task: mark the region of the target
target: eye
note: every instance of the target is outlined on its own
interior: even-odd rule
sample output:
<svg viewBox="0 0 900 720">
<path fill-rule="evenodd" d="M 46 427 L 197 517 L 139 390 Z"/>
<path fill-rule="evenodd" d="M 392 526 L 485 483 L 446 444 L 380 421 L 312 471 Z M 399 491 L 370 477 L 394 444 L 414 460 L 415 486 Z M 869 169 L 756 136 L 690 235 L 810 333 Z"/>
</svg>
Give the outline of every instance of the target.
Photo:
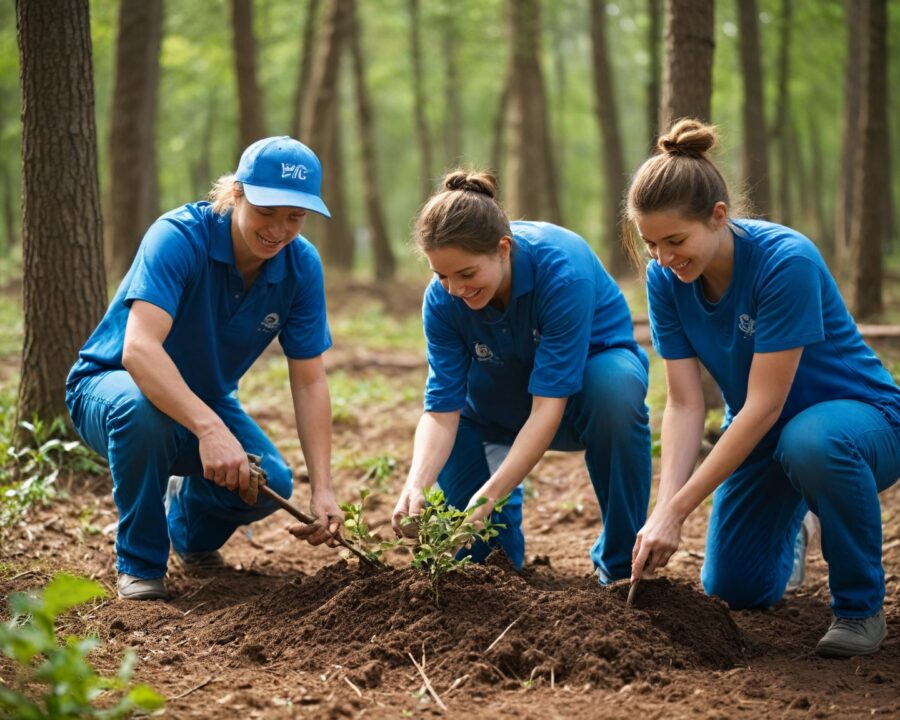
<svg viewBox="0 0 900 720">
<path fill-rule="evenodd" d="M 460 277 L 467 280 L 472 278 L 476 274 L 473 272 L 466 272 L 460 274 Z"/>
<path fill-rule="evenodd" d="M 682 244 L 684 242 L 685 238 L 681 238 L 677 240 L 673 240 L 668 243 L 672 246 L 678 246 Z"/>
</svg>

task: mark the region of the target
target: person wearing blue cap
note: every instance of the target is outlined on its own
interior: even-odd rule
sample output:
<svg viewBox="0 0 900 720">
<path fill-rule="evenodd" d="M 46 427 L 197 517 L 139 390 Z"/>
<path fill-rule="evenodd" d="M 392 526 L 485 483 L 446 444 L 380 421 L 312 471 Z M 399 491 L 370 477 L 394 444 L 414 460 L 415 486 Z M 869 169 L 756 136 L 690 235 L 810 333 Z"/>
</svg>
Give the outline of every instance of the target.
<svg viewBox="0 0 900 720">
<path fill-rule="evenodd" d="M 493 520 L 506 525 L 489 545 L 479 542 L 470 549 L 474 561 L 482 561 L 493 546 L 502 548 L 517 570 L 523 566 L 525 549 L 522 521 L 523 480 L 547 450 L 582 451 L 602 515 L 603 529 L 589 554 L 602 584 L 629 576 L 634 536 L 645 520 L 651 480 L 650 433 L 645 399 L 648 383 L 648 358 L 635 342 L 630 312 L 620 290 L 584 239 L 564 228 L 544 222 L 510 222 L 497 201 L 495 178 L 484 172 L 453 171 L 445 177 L 441 189 L 425 204 L 416 221 L 415 241 L 436 275 L 425 291 L 423 314 L 429 369 L 424 398 L 424 413 L 417 427 L 410 472 L 393 513 L 392 524 L 398 536 L 414 532 L 414 523 L 405 520 L 419 515 L 425 503 L 424 490 L 437 482 L 451 506 L 475 508 L 472 517 L 478 523 L 493 512 Z M 510 495 L 500 511 L 492 512 L 495 502 Z"/>
<path fill-rule="evenodd" d="M 795 230 L 774 223 L 736 217 L 723 176 L 708 154 L 718 141 L 715 128 L 693 119 L 681 120 L 659 139 L 658 151 L 637 169 L 628 194 L 628 214 L 637 231 L 632 250 L 648 250 L 647 291 L 653 344 L 664 360 L 668 399 L 662 421 L 661 475 L 657 502 L 634 547 L 633 578 L 665 566 L 679 544 L 684 519 L 714 492 L 701 579 L 705 590 L 739 609 L 771 606 L 782 598 L 795 562 L 795 541 L 808 508 L 819 517 L 823 553 L 828 565 L 833 621 L 815 648 L 819 656 L 840 657 L 875 653 L 886 635 L 881 513 L 878 493 L 892 486 L 900 474 L 900 388 L 861 336 L 816 245 Z M 709 455 L 696 466 L 705 417 L 698 363 L 703 363 L 721 388 L 726 403 L 725 430 Z"/>
<path fill-rule="evenodd" d="M 85 442 L 109 461 L 119 519 L 116 543 L 119 597 L 138 600 L 167 598 L 165 577 L 170 546 L 185 568 L 222 566 L 219 550 L 236 528 L 267 516 L 278 507 L 268 498 L 257 499 L 258 474 L 250 472 L 247 453 L 256 454 L 273 490 L 286 499 L 292 492 L 292 472 L 271 441 L 242 408 L 236 394 L 238 381 L 277 335 L 287 359 L 296 424 L 311 483 L 311 512 L 319 521 L 291 532 L 313 544 L 334 543 L 343 518 L 330 478 L 331 408 L 322 355 L 332 344 L 326 317 L 322 265 L 316 249 L 299 234 L 308 212 L 330 216 L 321 196 L 321 164 L 311 149 L 289 137 L 270 137 L 252 144 L 243 152 L 237 172 L 217 179 L 208 202 L 189 203 L 165 214 L 149 228 L 103 319 L 83 347 L 67 379 L 66 400 L 75 427 Z"/>
</svg>

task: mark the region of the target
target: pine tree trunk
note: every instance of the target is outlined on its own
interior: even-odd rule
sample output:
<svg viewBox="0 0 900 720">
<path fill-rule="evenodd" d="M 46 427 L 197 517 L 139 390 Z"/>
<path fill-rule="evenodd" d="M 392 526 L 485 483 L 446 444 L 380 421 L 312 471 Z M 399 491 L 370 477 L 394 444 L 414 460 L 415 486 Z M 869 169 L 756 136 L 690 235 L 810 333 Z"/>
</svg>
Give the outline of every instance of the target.
<svg viewBox="0 0 900 720">
<path fill-rule="evenodd" d="M 606 258 L 610 272 L 617 277 L 625 275 L 630 267 L 628 258 L 619 241 L 621 199 L 627 179 L 625 170 L 612 72 L 609 62 L 606 38 L 606 4 L 600 0 L 591 0 L 590 4 L 594 78 L 597 113 L 602 140 L 602 160 L 604 169 L 603 242 L 607 250 Z"/>
<path fill-rule="evenodd" d="M 790 161 L 791 150 L 789 128 L 791 123 L 788 90 L 790 63 L 792 0 L 781 0 L 781 11 L 779 23 L 779 53 L 778 57 L 776 118 L 772 130 L 772 136 L 778 151 L 778 220 L 786 226 L 792 222 Z"/>
<path fill-rule="evenodd" d="M 647 105 L 648 149 L 652 151 L 656 146 L 660 133 L 661 89 L 661 66 L 662 0 L 648 0 L 648 26 L 647 45 L 649 57 L 649 63 L 647 89 Z"/>
<path fill-rule="evenodd" d="M 663 78 L 662 127 L 668 129 L 675 120 L 685 117 L 692 117 L 708 122 L 711 118 L 712 66 L 714 47 L 714 0 L 665 0 L 665 56 Z"/>
<path fill-rule="evenodd" d="M 769 214 L 770 200 L 768 157 L 759 36 L 757 0 L 737 0 L 738 11 L 741 65 L 744 84 L 743 113 L 743 179 L 746 195 L 755 213 L 765 218 Z"/>
<path fill-rule="evenodd" d="M 381 198 L 375 147 L 374 119 L 365 76 L 365 66 L 362 48 L 361 31 L 356 3 L 351 1 L 348 5 L 348 34 L 352 56 L 363 169 L 363 187 L 368 217 L 376 280 L 387 280 L 392 278 L 396 270 L 396 261 L 388 237 Z"/>
<path fill-rule="evenodd" d="M 419 191 L 420 201 L 424 201 L 431 194 L 433 181 L 431 169 L 432 165 L 430 131 L 425 113 L 426 101 L 423 85 L 423 72 L 421 46 L 421 31 L 420 8 L 419 0 L 408 0 L 410 23 L 410 39 L 413 76 L 413 104 L 415 133 L 419 149 L 421 169 L 420 174 L 420 187 Z"/>
<path fill-rule="evenodd" d="M 887 147 L 887 73 L 887 9 L 886 0 L 862 0 L 861 5 L 864 33 L 862 39 L 862 73 L 859 132 L 855 157 L 856 165 L 854 195 L 854 214 L 851 224 L 852 271 L 851 286 L 851 306 L 857 319 L 870 319 L 883 310 L 882 286 L 883 282 L 883 248 L 886 227 L 885 186 L 889 181 L 885 159 Z"/>
<path fill-rule="evenodd" d="M 0 247 L 0 254 L 4 255 L 8 254 L 11 248 L 18 243 L 16 224 L 16 214 L 12 180 L 11 174 L 5 162 L 0 161 L 0 188 L 2 188 L 3 236 L 3 241 Z"/>
<path fill-rule="evenodd" d="M 822 160 L 823 153 L 818 115 L 810 118 L 808 125 L 810 164 L 810 193 L 812 204 L 812 212 L 815 224 L 817 244 L 829 263 L 833 263 L 834 257 L 834 239 L 831 224 L 826 216 L 824 201 L 824 184 L 825 170 Z"/>
<path fill-rule="evenodd" d="M 453 10 L 451 9 L 443 21 L 441 37 L 444 66 L 444 123 L 443 132 L 445 167 L 456 167 L 461 161 L 463 154 L 463 144 L 460 87 L 457 50 L 458 38 Z"/>
<path fill-rule="evenodd" d="M 204 125 L 197 146 L 197 155 L 192 167 L 191 183 L 197 198 L 207 197 L 213 180 L 211 160 L 212 154 L 212 146 L 218 103 L 218 88 L 214 84 L 209 90 L 205 114 Z"/>
<path fill-rule="evenodd" d="M 492 141 L 490 155 L 490 167 L 498 182 L 498 186 L 502 189 L 505 183 L 501 173 L 505 163 L 506 150 L 505 143 L 505 132 L 507 125 L 507 117 L 509 104 L 510 88 L 512 80 L 512 58 L 510 57 L 503 79 L 500 93 L 492 124 Z"/>
<path fill-rule="evenodd" d="M 105 238 L 108 276 L 115 281 L 123 277 L 131 265 L 146 228 L 159 216 L 158 184 L 155 154 L 155 122 L 160 73 L 159 59 L 163 28 L 163 0 L 125 0 L 119 7 L 118 35 L 109 150 L 110 170 Z"/>
<path fill-rule="evenodd" d="M 305 104 L 310 94 L 310 87 L 316 38 L 318 13 L 321 0 L 308 0 L 304 27 L 302 44 L 298 66 L 298 75 L 294 98 L 294 112 L 292 117 L 291 134 L 294 138 L 304 141 L 302 122 Z"/>
<path fill-rule="evenodd" d="M 846 0 L 847 52 L 844 80 L 844 103 L 842 121 L 840 161 L 837 178 L 837 189 L 835 203 L 834 238 L 834 269 L 841 284 L 848 281 L 851 262 L 850 241 L 850 227 L 854 212 L 853 204 L 856 166 L 854 156 L 859 129 L 860 108 L 861 40 L 863 32 L 859 0 Z"/>
<path fill-rule="evenodd" d="M 34 414 L 46 420 L 65 413 L 64 390 L 66 376 L 82 345 L 99 320 L 107 303 L 103 266 L 102 229 L 99 196 L 89 9 L 87 0 L 62 0 L 52 3 L 17 0 L 16 9 L 22 100 L 24 335 L 21 377 L 17 406 L 18 420 L 30 419 Z"/>
<path fill-rule="evenodd" d="M 257 51 L 253 25 L 252 0 L 231 0 L 233 41 L 238 96 L 240 152 L 255 141 L 266 137 L 263 95 L 257 79 Z"/>
</svg>

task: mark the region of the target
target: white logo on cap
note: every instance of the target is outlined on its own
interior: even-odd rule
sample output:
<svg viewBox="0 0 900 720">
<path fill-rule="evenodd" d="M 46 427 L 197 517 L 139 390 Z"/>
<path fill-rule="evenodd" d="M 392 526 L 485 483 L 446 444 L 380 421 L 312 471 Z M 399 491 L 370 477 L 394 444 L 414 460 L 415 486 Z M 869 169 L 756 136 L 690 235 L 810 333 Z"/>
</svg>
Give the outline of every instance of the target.
<svg viewBox="0 0 900 720">
<path fill-rule="evenodd" d="M 289 178 L 303 180 L 307 179 L 308 168 L 301 164 L 282 163 L 282 179 Z"/>
</svg>

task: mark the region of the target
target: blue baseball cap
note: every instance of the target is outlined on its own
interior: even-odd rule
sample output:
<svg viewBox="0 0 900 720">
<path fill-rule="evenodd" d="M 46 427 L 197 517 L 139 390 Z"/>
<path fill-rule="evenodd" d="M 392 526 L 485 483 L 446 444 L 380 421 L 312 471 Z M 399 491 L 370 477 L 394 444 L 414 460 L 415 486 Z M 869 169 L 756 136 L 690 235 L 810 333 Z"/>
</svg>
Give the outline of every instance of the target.
<svg viewBox="0 0 900 720">
<path fill-rule="evenodd" d="M 241 156 L 235 179 L 242 183 L 247 200 L 254 205 L 269 207 L 277 206 L 300 207 L 330 218 L 330 213 L 321 198 L 322 169 L 320 161 L 310 148 L 289 136 L 276 136 L 259 140 L 250 145 Z"/>
</svg>

